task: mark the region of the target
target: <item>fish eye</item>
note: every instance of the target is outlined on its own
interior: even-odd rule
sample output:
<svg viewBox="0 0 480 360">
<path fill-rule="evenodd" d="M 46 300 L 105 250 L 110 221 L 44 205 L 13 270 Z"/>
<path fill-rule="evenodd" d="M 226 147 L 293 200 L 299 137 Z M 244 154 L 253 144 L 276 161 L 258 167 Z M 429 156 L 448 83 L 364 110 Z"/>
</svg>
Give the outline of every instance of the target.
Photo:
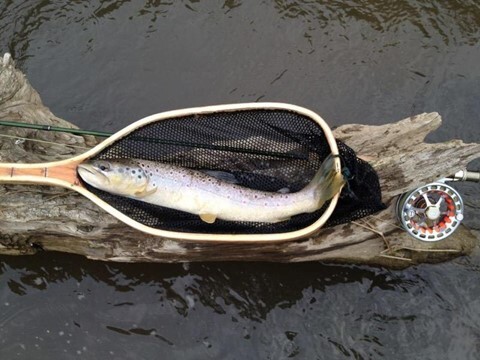
<svg viewBox="0 0 480 360">
<path fill-rule="evenodd" d="M 105 171 L 109 169 L 109 167 L 105 164 L 101 164 L 97 167 L 102 171 Z"/>
</svg>

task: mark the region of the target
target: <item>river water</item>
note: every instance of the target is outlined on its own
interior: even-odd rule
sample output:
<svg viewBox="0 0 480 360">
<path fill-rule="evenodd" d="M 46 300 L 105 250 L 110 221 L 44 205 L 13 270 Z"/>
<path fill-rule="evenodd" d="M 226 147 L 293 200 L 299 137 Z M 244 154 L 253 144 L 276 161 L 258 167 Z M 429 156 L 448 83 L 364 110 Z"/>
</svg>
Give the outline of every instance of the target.
<svg viewBox="0 0 480 360">
<path fill-rule="evenodd" d="M 86 129 L 115 131 L 151 113 L 193 106 L 256 101 L 282 101 L 304 106 L 321 114 L 331 126 L 351 123 L 382 124 L 427 111 L 438 111 L 444 119 L 443 126 L 428 138 L 436 142 L 458 137 L 466 141 L 480 142 L 480 2 L 476 0 L 327 1 L 301 0 L 180 0 L 113 1 L 5 0 L 0 3 L 0 52 L 10 51 L 52 112 Z M 415 266 L 402 271 L 356 266 L 344 266 L 313 263 L 287 265 L 260 263 L 136 264 L 102 263 L 70 255 L 46 253 L 25 257 L 0 257 L 0 359 L 152 359 L 344 359 L 480 359 L 480 255 L 478 249 L 474 254 L 444 264 Z M 464 185 L 460 189 L 467 204 L 466 224 L 480 230 L 480 185 Z M 480 170 L 480 163 L 472 163 L 471 170 Z"/>
</svg>

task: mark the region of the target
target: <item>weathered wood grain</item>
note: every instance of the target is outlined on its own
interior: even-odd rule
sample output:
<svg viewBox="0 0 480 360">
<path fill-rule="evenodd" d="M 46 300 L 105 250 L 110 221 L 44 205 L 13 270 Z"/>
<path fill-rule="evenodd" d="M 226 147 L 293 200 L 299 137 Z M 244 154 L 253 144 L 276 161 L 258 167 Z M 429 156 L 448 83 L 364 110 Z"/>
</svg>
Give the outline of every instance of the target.
<svg viewBox="0 0 480 360">
<path fill-rule="evenodd" d="M 480 144 L 466 144 L 459 140 L 433 144 L 424 143 L 425 136 L 441 125 L 441 117 L 436 112 L 414 116 L 398 122 L 379 126 L 370 126 L 355 124 L 342 126 L 333 131 L 336 137 L 344 141 L 372 164 L 380 176 L 384 201 L 389 207 L 378 214 L 355 222 L 321 230 L 318 235 L 299 241 L 277 244 L 225 244 L 187 243 L 150 236 L 129 228 L 80 195 L 58 188 L 42 186 L 0 185 L 0 254 L 32 254 L 41 250 L 66 252 L 80 254 L 92 259 L 129 262 L 250 261 L 276 261 L 281 262 L 322 261 L 404 267 L 415 263 L 444 261 L 470 252 L 478 243 L 478 238 L 464 226 L 449 238 L 439 243 L 422 243 L 410 237 L 398 227 L 393 208 L 396 196 L 406 191 L 434 180 L 450 175 L 463 168 L 472 160 L 480 156 Z M 96 138 L 24 129 L 0 127 L 0 161 L 33 163 L 58 160 L 74 156 L 96 144 Z M 40 97 L 7 54 L 0 64 L 0 119 L 68 127 L 74 126 L 55 116 L 42 103 Z M 39 139 L 46 142 L 22 141 L 18 137 Z"/>
</svg>

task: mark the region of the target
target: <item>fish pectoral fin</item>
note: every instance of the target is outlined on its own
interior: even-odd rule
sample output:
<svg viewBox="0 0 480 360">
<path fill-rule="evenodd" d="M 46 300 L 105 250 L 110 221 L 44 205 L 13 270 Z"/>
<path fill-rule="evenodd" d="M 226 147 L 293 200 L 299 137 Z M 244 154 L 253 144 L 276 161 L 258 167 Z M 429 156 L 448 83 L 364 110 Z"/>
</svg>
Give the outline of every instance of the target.
<svg viewBox="0 0 480 360">
<path fill-rule="evenodd" d="M 146 190 L 146 187 L 144 190 L 138 191 L 135 192 L 134 195 L 139 198 L 143 198 L 144 197 L 152 194 L 156 192 L 157 188 L 149 189 L 151 190 Z"/>
<path fill-rule="evenodd" d="M 202 221 L 203 221 L 210 224 L 214 223 L 216 220 L 216 215 L 212 214 L 199 214 L 200 217 Z"/>
</svg>

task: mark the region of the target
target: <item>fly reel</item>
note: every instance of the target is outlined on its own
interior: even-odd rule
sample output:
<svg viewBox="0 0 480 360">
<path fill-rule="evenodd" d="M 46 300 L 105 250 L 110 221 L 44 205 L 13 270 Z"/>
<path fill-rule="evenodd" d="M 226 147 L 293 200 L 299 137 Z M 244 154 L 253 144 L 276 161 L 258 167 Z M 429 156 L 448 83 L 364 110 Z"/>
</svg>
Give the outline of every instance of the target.
<svg viewBox="0 0 480 360">
<path fill-rule="evenodd" d="M 410 235 L 419 240 L 432 242 L 442 240 L 449 236 L 457 229 L 464 217 L 464 207 L 462 199 L 459 193 L 454 188 L 441 181 L 428 184 L 418 188 L 399 197 L 396 208 L 398 217 L 402 226 Z"/>
</svg>

